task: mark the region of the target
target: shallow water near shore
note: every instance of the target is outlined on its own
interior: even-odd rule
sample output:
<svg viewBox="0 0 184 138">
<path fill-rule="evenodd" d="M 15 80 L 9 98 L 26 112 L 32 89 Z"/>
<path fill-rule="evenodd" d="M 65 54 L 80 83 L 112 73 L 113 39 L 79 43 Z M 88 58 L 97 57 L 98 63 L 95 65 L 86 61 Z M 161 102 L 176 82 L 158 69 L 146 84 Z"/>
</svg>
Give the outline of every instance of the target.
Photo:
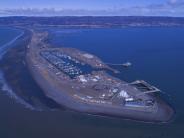
<svg viewBox="0 0 184 138">
<path fill-rule="evenodd" d="M 176 110 L 175 120 L 168 124 L 148 124 L 125 120 L 117 118 L 113 118 L 93 116 L 79 113 L 59 110 L 52 111 L 46 110 L 41 111 L 31 110 L 16 102 L 16 99 L 8 97 L 5 91 L 0 90 L 0 119 L 1 123 L 0 128 L 0 137 L 15 137 L 22 138 L 43 137 L 47 138 L 54 137 L 75 137 L 79 138 L 84 137 L 97 137 L 101 138 L 114 137 L 141 138 L 180 138 L 184 137 L 184 132 L 182 132 L 184 125 L 184 105 L 182 101 L 184 96 L 182 86 L 184 79 L 184 38 L 183 40 L 184 32 L 184 28 L 133 28 L 111 29 L 55 29 L 49 29 L 50 33 L 51 33 L 49 41 L 56 46 L 74 47 L 88 52 L 98 56 L 105 62 L 116 63 L 121 63 L 129 61 L 134 65 L 130 68 L 114 67 L 121 71 L 119 75 L 120 78 L 127 81 L 132 81 L 138 79 L 143 79 L 156 86 L 166 93 L 170 102 L 172 103 Z M 4 37 L 2 41 L 0 41 L 1 46 L 14 38 L 19 34 L 17 29 L 12 37 Z M 12 35 L 15 29 L 5 28 L 0 28 L 0 34 L 6 33 L 6 36 Z M 5 31 L 2 33 L 2 29 Z"/>
</svg>

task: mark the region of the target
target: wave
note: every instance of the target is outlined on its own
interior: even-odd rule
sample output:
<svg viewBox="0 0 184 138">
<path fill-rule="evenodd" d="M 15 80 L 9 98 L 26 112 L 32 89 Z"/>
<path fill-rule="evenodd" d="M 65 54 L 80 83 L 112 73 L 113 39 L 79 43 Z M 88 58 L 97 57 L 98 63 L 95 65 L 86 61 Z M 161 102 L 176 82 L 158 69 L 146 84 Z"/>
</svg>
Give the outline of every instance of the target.
<svg viewBox="0 0 184 138">
<path fill-rule="evenodd" d="M 15 99 L 16 102 L 21 104 L 25 106 L 27 108 L 31 110 L 38 110 L 36 109 L 31 105 L 26 102 L 14 93 L 10 86 L 8 84 L 5 79 L 2 71 L 0 69 L 0 83 L 2 86 L 1 85 L 1 89 L 3 92 L 7 92 L 3 94 L 9 95 L 8 96 L 12 99 Z"/>
<path fill-rule="evenodd" d="M 8 84 L 6 81 L 5 77 L 4 79 L 4 75 L 1 69 L 0 72 L 0 78 L 1 90 L 6 93 L 3 93 L 7 95 L 11 98 L 14 99 L 15 99 L 16 102 L 21 104 L 25 106 L 25 108 L 27 108 L 31 110 L 36 110 L 40 111 L 42 109 L 37 109 L 35 108 L 31 105 L 25 101 L 15 93 L 12 89 Z M 19 35 L 7 43 L 5 44 L 0 47 L 0 60 L 2 60 L 3 55 L 6 54 L 7 51 L 12 47 L 14 46 L 12 44 L 17 40 L 24 35 L 24 31 L 22 31 Z"/>
</svg>

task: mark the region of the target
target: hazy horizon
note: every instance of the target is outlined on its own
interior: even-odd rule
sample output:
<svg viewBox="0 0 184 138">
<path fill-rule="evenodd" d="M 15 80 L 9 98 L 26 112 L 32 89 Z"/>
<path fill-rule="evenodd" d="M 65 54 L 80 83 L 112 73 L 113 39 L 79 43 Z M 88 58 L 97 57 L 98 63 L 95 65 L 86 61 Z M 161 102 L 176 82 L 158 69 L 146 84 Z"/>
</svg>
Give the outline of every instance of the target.
<svg viewBox="0 0 184 138">
<path fill-rule="evenodd" d="M 184 17 L 184 0 L 156 0 L 152 1 L 144 0 L 122 0 L 124 1 L 118 0 L 105 0 L 107 1 L 101 0 L 102 1 L 94 0 L 93 1 L 87 0 L 77 0 L 79 1 L 71 0 L 55 0 L 51 1 L 47 0 L 34 0 L 30 1 L 26 0 L 4 0 L 0 2 L 0 16 L 159 16 L 180 17 Z"/>
</svg>

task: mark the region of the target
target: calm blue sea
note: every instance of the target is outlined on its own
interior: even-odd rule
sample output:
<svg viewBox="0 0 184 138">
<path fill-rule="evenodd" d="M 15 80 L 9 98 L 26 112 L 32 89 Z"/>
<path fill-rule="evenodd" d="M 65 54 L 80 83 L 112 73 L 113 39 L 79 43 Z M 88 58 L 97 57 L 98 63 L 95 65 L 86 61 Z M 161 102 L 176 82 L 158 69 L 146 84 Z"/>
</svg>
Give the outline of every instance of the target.
<svg viewBox="0 0 184 138">
<path fill-rule="evenodd" d="M 119 76 L 120 78 L 129 82 L 139 79 L 145 80 L 161 89 L 167 99 L 174 107 L 176 111 L 175 120 L 168 124 L 148 124 L 114 118 L 100 117 L 66 111 L 44 111 L 40 112 L 27 109 L 23 105 L 18 103 L 12 98 L 6 95 L 6 92 L 0 90 L 0 137 L 32 138 L 35 137 L 52 138 L 50 137 L 59 138 L 63 137 L 66 138 L 74 137 L 79 138 L 83 137 L 92 138 L 149 138 L 184 138 L 184 105 L 183 101 L 184 93 L 183 89 L 184 75 L 184 28 L 176 28 L 172 27 L 168 28 L 164 27 L 146 27 L 144 28 L 132 28 L 110 29 L 52 29 L 54 28 L 49 29 L 50 33 L 50 42 L 56 46 L 74 47 L 96 55 L 101 58 L 104 62 L 117 63 L 123 63 L 128 61 L 133 64 L 130 68 L 116 67 L 121 72 Z M 0 28 L 0 46 L 9 41 L 19 34 L 12 35 L 15 30 L 8 28 Z"/>
</svg>

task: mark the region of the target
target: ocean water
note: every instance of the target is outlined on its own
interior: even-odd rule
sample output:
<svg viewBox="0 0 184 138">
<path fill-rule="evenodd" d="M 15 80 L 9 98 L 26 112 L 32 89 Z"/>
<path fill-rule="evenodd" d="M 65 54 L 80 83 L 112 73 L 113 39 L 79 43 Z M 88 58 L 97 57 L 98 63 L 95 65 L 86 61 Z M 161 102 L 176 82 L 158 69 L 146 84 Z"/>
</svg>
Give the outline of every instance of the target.
<svg viewBox="0 0 184 138">
<path fill-rule="evenodd" d="M 55 29 L 53 28 L 49 29 L 51 35 L 49 40 L 53 45 L 58 47 L 62 46 L 69 47 L 74 47 L 96 55 L 101 58 L 104 62 L 111 63 L 123 63 L 128 61 L 133 64 L 131 67 L 126 69 L 119 66 L 113 66 L 121 72 L 118 77 L 129 82 L 139 79 L 142 79 L 156 86 L 161 89 L 167 99 L 172 105 L 176 111 L 175 119 L 170 124 L 155 124 L 143 123 L 116 118 L 102 117 L 89 115 L 68 111 L 57 110 L 55 111 L 39 111 L 31 110 L 16 102 L 16 99 L 8 97 L 3 89 L 0 90 L 0 137 L 5 138 L 13 137 L 20 138 L 25 138 L 42 137 L 47 138 L 74 137 L 79 138 L 83 137 L 94 138 L 111 138 L 113 137 L 120 138 L 124 137 L 129 138 L 184 138 L 184 114 L 183 92 L 184 72 L 183 74 L 184 66 L 184 28 L 176 28 L 146 27 L 144 28 L 132 28 L 110 29 Z M 16 33 L 12 36 L 14 29 L 6 28 L 0 28 L 0 36 L 4 36 L 1 34 L 7 34 L 0 41 L 1 45 L 5 44 L 20 34 Z"/>
</svg>

